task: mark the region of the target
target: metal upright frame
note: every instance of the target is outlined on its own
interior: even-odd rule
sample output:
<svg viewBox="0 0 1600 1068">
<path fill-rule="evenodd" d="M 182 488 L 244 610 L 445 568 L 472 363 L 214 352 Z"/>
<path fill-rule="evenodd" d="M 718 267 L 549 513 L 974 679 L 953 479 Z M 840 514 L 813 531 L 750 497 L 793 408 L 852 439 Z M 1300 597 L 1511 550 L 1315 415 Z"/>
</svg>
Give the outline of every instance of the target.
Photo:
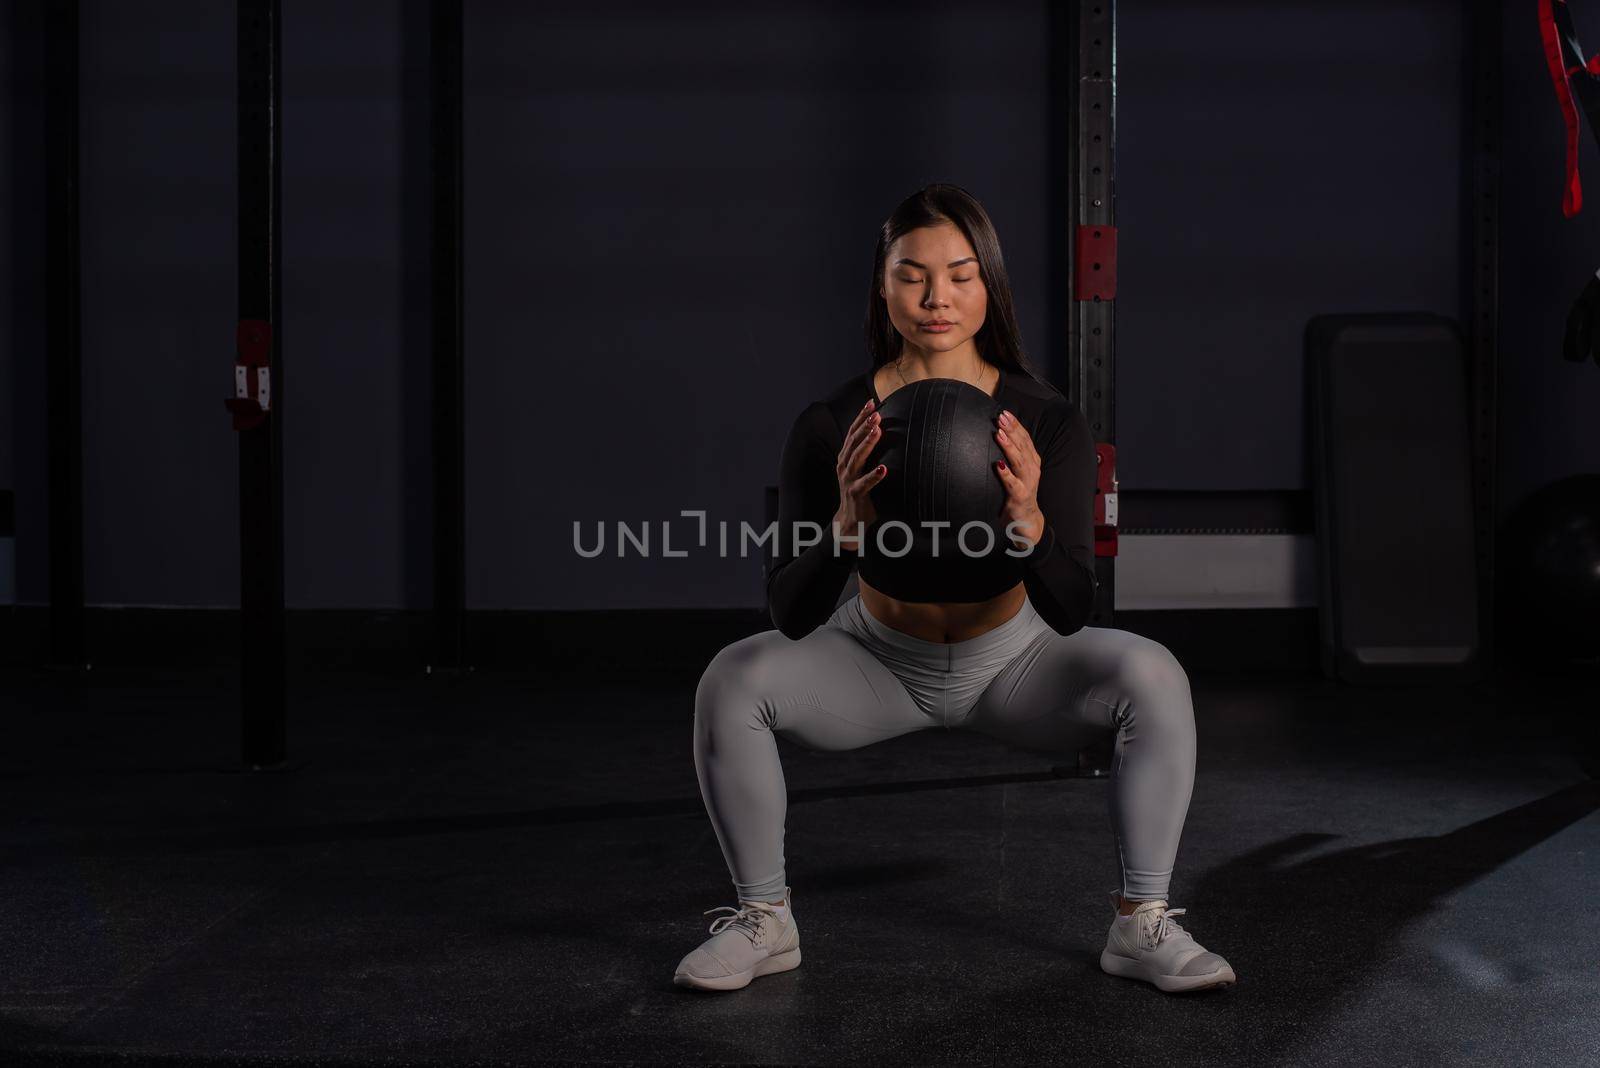
<svg viewBox="0 0 1600 1068">
<path fill-rule="evenodd" d="M 241 753 L 245 766 L 258 770 L 283 766 L 287 759 L 281 413 L 285 394 L 282 353 L 281 282 L 281 33 L 279 0 L 237 0 L 237 227 L 238 317 L 241 323 L 265 324 L 270 334 L 270 408 L 256 425 L 238 432 L 241 593 Z"/>
<path fill-rule="evenodd" d="M 434 582 L 432 647 L 427 673 L 471 670 L 463 666 L 464 579 L 464 334 L 463 287 L 463 6 L 461 0 L 432 0 L 431 16 L 430 141 L 433 217 L 431 263 L 433 300 L 433 362 Z"/>
<path fill-rule="evenodd" d="M 1473 454 L 1473 490 L 1479 594 L 1480 658 L 1486 669 L 1496 665 L 1495 623 L 1496 543 L 1499 492 L 1498 463 L 1498 291 L 1500 192 L 1502 137 L 1501 100 L 1502 90 L 1501 9 L 1493 0 L 1476 0 L 1467 8 L 1469 51 L 1465 83 L 1466 107 L 1463 160 L 1464 210 L 1470 216 L 1463 230 L 1471 241 L 1463 262 L 1465 292 L 1461 309 L 1469 318 L 1464 334 L 1470 351 Z"/>
<path fill-rule="evenodd" d="M 1069 138 L 1077 154 L 1068 169 L 1068 199 L 1072 210 L 1067 238 L 1072 244 L 1069 290 L 1068 396 L 1084 411 L 1096 442 L 1115 444 L 1115 292 L 1114 271 L 1116 240 L 1115 185 L 1116 82 L 1115 77 L 1115 5 L 1113 0 L 1076 0 L 1066 30 L 1076 38 L 1065 51 L 1074 63 L 1069 80 L 1073 95 Z M 1115 597 L 1115 556 L 1095 557 L 1099 590 L 1089 625 L 1110 626 Z M 1091 277 L 1099 253 L 1108 252 L 1111 280 L 1106 285 Z"/>
<path fill-rule="evenodd" d="M 82 457 L 81 331 L 80 314 L 81 276 L 79 212 L 79 0 L 60 0 L 44 4 L 46 119 L 46 257 L 45 312 L 46 318 L 50 637 L 49 666 L 81 671 L 87 667 L 84 614 L 84 523 Z"/>
</svg>

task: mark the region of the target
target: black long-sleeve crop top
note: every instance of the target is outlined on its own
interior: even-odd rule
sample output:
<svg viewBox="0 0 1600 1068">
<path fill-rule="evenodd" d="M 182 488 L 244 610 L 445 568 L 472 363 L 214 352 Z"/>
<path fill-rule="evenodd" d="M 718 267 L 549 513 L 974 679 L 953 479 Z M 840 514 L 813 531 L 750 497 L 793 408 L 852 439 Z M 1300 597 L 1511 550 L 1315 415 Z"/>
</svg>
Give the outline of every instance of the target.
<svg viewBox="0 0 1600 1068">
<path fill-rule="evenodd" d="M 1095 446 L 1083 413 L 1052 386 L 1029 376 L 1001 369 L 995 399 L 1025 426 L 1042 460 L 1037 500 L 1046 523 L 1043 536 L 1026 556 L 1003 556 L 1004 563 L 989 572 L 986 587 L 961 598 L 924 597 L 906 586 L 905 574 L 871 552 L 871 527 L 863 553 L 836 546 L 830 527 L 840 501 L 835 466 L 845 431 L 868 398 L 877 399 L 871 371 L 853 377 L 799 412 L 784 446 L 780 466 L 777 526 L 766 561 L 766 584 L 769 610 L 775 626 L 790 639 L 802 638 L 830 617 L 852 570 L 876 589 L 903 601 L 986 600 L 1022 581 L 1036 610 L 1054 630 L 1066 636 L 1086 625 L 1097 588 L 1094 566 L 1093 514 L 1097 469 Z M 819 527 L 823 538 L 797 553 L 792 548 L 798 523 L 808 542 Z"/>
</svg>

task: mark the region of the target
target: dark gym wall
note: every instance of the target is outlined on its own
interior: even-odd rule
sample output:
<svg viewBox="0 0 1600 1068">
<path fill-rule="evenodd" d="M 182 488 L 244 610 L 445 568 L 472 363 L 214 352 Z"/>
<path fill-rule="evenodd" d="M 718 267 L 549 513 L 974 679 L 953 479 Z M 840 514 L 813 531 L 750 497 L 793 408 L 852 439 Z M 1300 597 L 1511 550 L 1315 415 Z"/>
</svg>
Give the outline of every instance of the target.
<svg viewBox="0 0 1600 1068">
<path fill-rule="evenodd" d="M 199 0 L 163 5 L 156 19 L 147 6 L 88 0 L 82 4 L 82 158 L 84 435 L 86 600 L 92 605 L 238 605 L 237 443 L 221 399 L 231 391 L 232 338 L 236 316 L 235 23 L 232 5 Z M 397 357 L 402 324 L 400 162 L 400 7 L 289 1 L 284 4 L 284 341 L 286 600 L 291 607 L 400 606 L 402 405 Z M 48 560 L 42 403 L 18 405 L 21 454 L 39 456 L 37 479 L 18 487 L 19 601 L 45 604 Z M 31 361 L 32 386 L 43 396 L 43 362 Z"/>
<path fill-rule="evenodd" d="M 407 271 L 426 277 L 426 222 L 407 221 L 405 210 L 421 215 L 427 203 L 403 204 L 405 183 L 427 184 L 420 161 L 402 156 L 409 143 L 403 120 L 418 123 L 410 138 L 426 139 L 426 117 L 424 87 L 403 83 L 406 18 L 427 4 L 324 3 L 317 0 L 285 0 L 282 4 L 284 333 L 287 392 L 284 428 L 285 597 L 289 607 L 400 607 L 408 604 L 405 565 L 408 537 L 428 537 L 428 514 L 406 517 L 406 502 L 428 487 L 427 319 L 416 322 L 406 305 Z M 427 607 L 432 589 L 412 584 L 410 605 Z M 413 365 L 420 345 L 422 374 Z"/>
<path fill-rule="evenodd" d="M 84 4 L 84 119 L 86 587 L 90 603 L 236 605 L 238 588 L 237 445 L 221 400 L 229 390 L 236 279 L 235 22 L 231 5 L 195 0 L 155 21 L 142 5 Z M 400 20 L 396 5 L 283 3 L 283 336 L 287 354 L 283 374 L 286 601 L 292 608 L 401 605 L 401 299 Z M 148 398 L 136 409 L 120 410 L 126 397 Z"/>
<path fill-rule="evenodd" d="M 1600 149 L 1588 128 L 1579 130 L 1580 174 L 1586 199 L 1580 214 L 1569 220 L 1562 215 L 1561 199 L 1564 182 L 1565 134 L 1553 88 L 1542 55 L 1534 4 L 1506 5 L 1502 37 L 1507 54 L 1504 87 L 1504 156 L 1500 283 L 1501 511 L 1504 516 L 1536 488 L 1575 474 L 1600 472 L 1600 369 L 1594 362 L 1568 363 L 1560 357 L 1568 310 L 1600 263 Z M 1600 49 L 1600 4 L 1571 4 L 1577 35 L 1591 55 Z"/>
<path fill-rule="evenodd" d="M 85 600 L 92 605 L 237 605 L 237 465 L 234 440 L 221 399 L 230 393 L 231 341 L 236 320 L 233 5 L 187 0 L 158 6 L 98 0 L 81 4 L 81 142 L 82 366 Z"/>
<path fill-rule="evenodd" d="M 1309 489 L 1303 422 L 1303 332 L 1307 319 L 1322 313 L 1419 310 L 1460 318 L 1462 77 L 1464 20 L 1458 3 L 1192 4 L 1169 1 L 1118 4 L 1118 162 L 1119 260 L 1117 400 L 1119 475 L 1123 489 Z"/>
<path fill-rule="evenodd" d="M 13 165 L 0 165 L 0 518 L 0 562 L 0 605 L 9 605 L 15 601 L 15 543 L 11 518 L 15 472 L 13 425 L 13 359 L 16 292 L 16 248 Z M 12 42 L 15 36 L 10 27 L 12 12 L 8 7 L 0 7 L 0 152 L 9 160 L 15 152 L 13 117 L 14 95 Z"/>
<path fill-rule="evenodd" d="M 1119 4 L 1118 208 L 1121 227 L 1118 360 L 1119 471 L 1124 489 L 1308 489 L 1301 409 L 1304 323 L 1315 313 L 1426 310 L 1464 321 L 1459 269 L 1469 236 L 1460 225 L 1466 6 L 1446 0 L 1407 3 L 1197 5 L 1169 1 Z M 1559 354 L 1567 310 L 1600 259 L 1600 150 L 1586 128 L 1579 143 L 1591 201 L 1576 219 L 1561 217 L 1565 133 L 1543 57 L 1533 4 L 1502 7 L 1504 82 L 1500 280 L 1500 503 L 1503 516 L 1533 489 L 1570 474 L 1600 471 L 1600 367 L 1563 363 Z M 1573 13 L 1586 48 L 1600 48 L 1600 9 L 1578 4 Z"/>
<path fill-rule="evenodd" d="M 45 603 L 49 562 L 46 508 L 46 456 L 43 413 L 46 401 L 42 308 L 44 300 L 43 284 L 44 122 L 41 76 L 42 10 L 35 4 L 16 2 L 6 8 L 0 31 L 6 37 L 8 126 L 3 172 L 10 193 L 4 202 L 9 233 L 5 248 L 11 271 L 4 293 L 6 326 L 0 338 L 10 401 L 0 412 L 6 420 L 4 449 L 11 459 L 9 486 L 14 492 L 14 590 L 17 603 Z"/>
<path fill-rule="evenodd" d="M 13 488 L 13 439 L 9 431 L 12 424 L 12 338 L 14 290 L 13 182 L 14 163 L 0 167 L 0 493 Z M 12 155 L 12 116 L 13 104 L 11 12 L 6 10 L 0 13 L 0 144 L 9 160 Z M 0 576 L 0 586 L 9 584 Z"/>
<path fill-rule="evenodd" d="M 762 603 L 759 556 L 661 558 L 659 523 L 672 519 L 675 550 L 697 533 L 680 509 L 706 509 L 714 546 L 717 522 L 763 524 L 763 487 L 775 481 L 783 438 L 803 405 L 867 363 L 861 336 L 876 228 L 900 198 L 932 179 L 956 180 L 984 200 L 1002 236 L 1025 336 L 1037 361 L 1048 359 L 1045 207 L 1054 195 L 1046 168 L 1046 5 L 722 5 L 692 14 L 651 4 L 468 4 L 466 152 L 467 527 L 468 603 L 477 607 L 753 606 Z M 615 557 L 615 521 L 651 524 L 651 559 Z M 583 560 L 572 549 L 572 521 L 608 524 L 607 557 Z"/>
<path fill-rule="evenodd" d="M 874 229 L 899 197 L 929 179 L 954 179 L 983 197 L 1002 232 L 1027 344 L 1048 364 L 1045 205 L 1058 194 L 1045 168 L 1044 3 L 933 11 L 895 3 L 808 11 L 734 6 L 669 18 L 650 5 L 528 5 L 474 1 L 467 23 L 468 604 L 475 609 L 759 605 L 757 560 L 660 559 L 658 523 L 686 507 L 757 524 L 788 424 L 803 403 L 861 366 L 860 322 Z M 1119 52 L 1121 277 L 1119 407 L 1124 488 L 1303 488 L 1300 328 L 1316 312 L 1410 306 L 1457 316 L 1461 22 L 1454 3 L 1339 6 L 1120 4 Z M 237 604 L 236 443 L 220 401 L 229 388 L 234 310 L 233 8 L 200 0 L 151 6 L 84 2 L 84 371 L 87 582 L 90 604 Z M 428 596 L 425 292 L 420 84 L 425 3 L 284 2 L 287 593 L 290 607 L 426 607 Z M 1502 307 L 1503 503 L 1563 474 L 1600 469 L 1599 369 L 1559 361 L 1559 331 L 1600 239 L 1600 160 L 1586 131 L 1581 149 L 1594 200 L 1575 221 L 1560 217 L 1562 131 L 1530 11 L 1507 12 Z M 17 492 L 19 602 L 44 604 L 48 571 L 37 215 L 41 183 L 36 100 L 16 98 L 0 195 L 11 299 L 0 313 L 0 417 L 15 417 L 0 450 Z M 654 560 L 579 560 L 571 550 L 571 520 L 650 521 Z M 39 50 L 21 3 L 1 25 L 0 59 L 23 67 Z"/>
</svg>

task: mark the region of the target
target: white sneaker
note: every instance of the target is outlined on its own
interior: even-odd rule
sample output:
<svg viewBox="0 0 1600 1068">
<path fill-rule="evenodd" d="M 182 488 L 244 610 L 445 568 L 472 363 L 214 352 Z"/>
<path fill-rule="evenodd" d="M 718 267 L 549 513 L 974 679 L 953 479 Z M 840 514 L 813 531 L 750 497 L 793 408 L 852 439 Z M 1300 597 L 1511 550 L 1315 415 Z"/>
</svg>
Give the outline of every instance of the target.
<svg viewBox="0 0 1600 1068">
<path fill-rule="evenodd" d="M 709 929 L 713 936 L 683 958 L 674 973 L 674 984 L 698 989 L 724 991 L 746 987 L 755 977 L 796 968 L 801 962 L 797 925 L 793 916 L 791 891 L 786 886 L 784 894 L 785 906 L 779 907 L 763 902 L 740 902 L 737 909 L 727 906 L 705 911 L 732 913 L 712 921 Z"/>
<path fill-rule="evenodd" d="M 1225 959 L 1201 946 L 1172 917 L 1186 913 L 1185 909 L 1168 909 L 1164 899 L 1140 903 L 1127 919 L 1114 918 L 1100 961 L 1103 971 L 1111 975 L 1145 980 L 1165 992 L 1181 992 L 1224 986 L 1237 982 L 1234 971 Z M 1114 909 L 1120 910 L 1122 900 L 1120 890 L 1110 891 Z"/>
</svg>

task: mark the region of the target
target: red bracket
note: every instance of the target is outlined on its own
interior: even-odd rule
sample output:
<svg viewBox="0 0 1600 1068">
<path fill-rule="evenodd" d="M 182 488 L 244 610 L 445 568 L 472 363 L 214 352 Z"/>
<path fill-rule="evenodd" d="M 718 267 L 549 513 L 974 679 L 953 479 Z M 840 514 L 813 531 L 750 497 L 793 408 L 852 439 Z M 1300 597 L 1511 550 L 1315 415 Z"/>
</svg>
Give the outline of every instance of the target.
<svg viewBox="0 0 1600 1068">
<path fill-rule="evenodd" d="M 1094 510 L 1095 556 L 1100 557 L 1116 557 L 1118 553 L 1118 503 L 1116 465 L 1116 446 L 1104 443 L 1096 443 L 1097 467 L 1097 487 Z"/>
<path fill-rule="evenodd" d="M 225 399 L 224 404 L 233 415 L 233 430 L 238 431 L 253 429 L 263 423 L 270 408 L 271 395 L 270 364 L 272 328 L 268 321 L 256 319 L 239 320 L 236 337 L 237 353 L 234 371 L 235 381 L 235 396 Z"/>
<path fill-rule="evenodd" d="M 1117 255 L 1117 228 L 1107 225 L 1084 225 L 1077 228 L 1075 247 L 1075 299 L 1081 301 L 1096 300 L 1108 301 L 1116 299 Z"/>
</svg>

